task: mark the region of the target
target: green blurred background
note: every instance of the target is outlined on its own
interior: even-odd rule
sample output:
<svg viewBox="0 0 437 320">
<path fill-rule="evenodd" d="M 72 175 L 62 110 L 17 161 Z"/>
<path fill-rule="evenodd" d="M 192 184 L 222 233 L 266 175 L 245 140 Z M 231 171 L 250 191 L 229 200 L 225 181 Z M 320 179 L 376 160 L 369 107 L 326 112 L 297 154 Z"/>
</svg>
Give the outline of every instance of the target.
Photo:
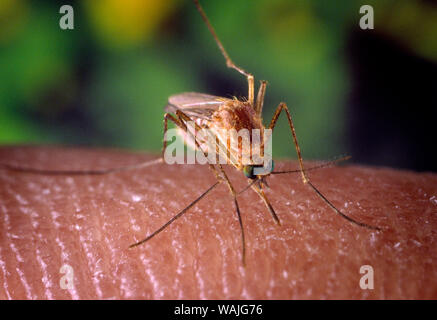
<svg viewBox="0 0 437 320">
<path fill-rule="evenodd" d="M 351 154 L 355 162 L 421 170 L 437 170 L 434 151 L 437 98 L 437 7 L 435 2 L 414 0 L 343 1 L 241 0 L 203 0 L 202 4 L 223 43 L 236 63 L 254 74 L 256 80 L 269 80 L 264 110 L 265 123 L 270 120 L 278 103 L 285 100 L 291 108 L 303 154 L 305 159 L 331 159 L 341 154 Z M 188 0 L 118 0 L 48 1 L 0 0 L 0 144 L 61 144 L 117 147 L 158 152 L 162 143 L 163 108 L 169 95 L 186 91 L 194 91 L 226 96 L 246 96 L 247 82 L 239 73 L 226 68 L 224 61 L 192 2 Z M 275 157 L 296 157 L 286 119 L 281 117 L 273 139 Z M 68 3 L 74 7 L 74 30 L 61 30 L 59 26 L 59 7 Z M 365 4 L 373 5 L 375 15 L 375 30 L 361 30 L 359 7 Z"/>
</svg>

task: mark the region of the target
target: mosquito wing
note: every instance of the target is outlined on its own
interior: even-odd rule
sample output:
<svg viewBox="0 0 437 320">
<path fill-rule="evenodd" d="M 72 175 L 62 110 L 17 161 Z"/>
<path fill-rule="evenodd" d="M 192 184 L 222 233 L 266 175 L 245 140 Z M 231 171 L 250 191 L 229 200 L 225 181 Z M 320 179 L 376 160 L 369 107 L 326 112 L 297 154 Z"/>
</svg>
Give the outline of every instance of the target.
<svg viewBox="0 0 437 320">
<path fill-rule="evenodd" d="M 186 114 L 194 119 L 195 118 L 205 119 L 209 120 L 212 113 L 218 109 L 223 103 L 229 99 L 212 95 L 205 94 L 192 92 L 188 92 L 171 96 L 165 109 L 166 112 L 170 112 L 174 113 L 177 110 L 183 111 Z"/>
<path fill-rule="evenodd" d="M 171 96 L 167 105 L 164 111 L 174 113 L 178 110 L 182 111 L 194 121 L 203 120 L 210 121 L 213 113 L 224 103 L 232 99 L 230 99 L 212 95 L 192 92 L 188 92 Z M 194 149 L 197 148 L 191 137 L 183 133 L 181 133 L 185 143 Z M 221 143 L 219 143 L 217 152 L 225 159 L 228 158 L 226 150 L 227 150 L 226 146 Z M 204 152 L 208 152 L 209 147 L 206 142 L 207 138 L 196 140 Z M 206 131 L 208 137 L 212 138 L 212 141 L 216 141 L 216 133 L 210 130 Z M 193 128 L 187 127 L 194 134 Z"/>
</svg>

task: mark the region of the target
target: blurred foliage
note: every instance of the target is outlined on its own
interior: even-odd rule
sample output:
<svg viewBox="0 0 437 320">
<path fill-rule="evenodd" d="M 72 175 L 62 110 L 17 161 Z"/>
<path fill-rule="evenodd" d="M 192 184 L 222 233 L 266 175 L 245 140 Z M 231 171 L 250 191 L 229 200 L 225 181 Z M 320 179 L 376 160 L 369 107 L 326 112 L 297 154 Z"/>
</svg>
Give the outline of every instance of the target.
<svg viewBox="0 0 437 320">
<path fill-rule="evenodd" d="M 246 80 L 236 72 L 227 68 L 212 38 L 191 1 L 175 0 L 88 0 L 71 2 L 74 9 L 74 30 L 60 30 L 59 25 L 61 3 L 50 1 L 1 0 L 0 6 L 0 143 L 51 143 L 101 145 L 156 151 L 161 148 L 163 108 L 169 95 L 186 91 L 195 91 L 227 96 L 245 96 L 247 92 Z M 331 158 L 345 152 L 345 111 L 350 82 L 345 54 L 345 42 L 349 31 L 359 25 L 361 1 L 257 0 L 206 0 L 201 2 L 217 32 L 234 61 L 254 74 L 257 80 L 264 79 L 269 81 L 264 111 L 265 122 L 269 121 L 279 101 L 287 102 L 293 114 L 301 147 L 306 158 Z M 415 54 L 437 62 L 437 11 L 435 6 L 423 1 L 367 1 L 375 8 L 375 30 L 395 38 Z M 288 125 L 283 117 L 274 134 L 274 156 L 295 156 Z"/>
<path fill-rule="evenodd" d="M 102 40 L 103 44 L 110 47 L 130 47 L 141 44 L 150 40 L 153 35 L 158 33 L 158 29 L 162 21 L 175 7 L 174 0 L 156 1 L 132 0 L 129 1 L 111 0 L 102 1 L 87 0 L 83 2 L 85 3 L 85 10 L 88 15 L 89 21 L 99 40 Z"/>
</svg>

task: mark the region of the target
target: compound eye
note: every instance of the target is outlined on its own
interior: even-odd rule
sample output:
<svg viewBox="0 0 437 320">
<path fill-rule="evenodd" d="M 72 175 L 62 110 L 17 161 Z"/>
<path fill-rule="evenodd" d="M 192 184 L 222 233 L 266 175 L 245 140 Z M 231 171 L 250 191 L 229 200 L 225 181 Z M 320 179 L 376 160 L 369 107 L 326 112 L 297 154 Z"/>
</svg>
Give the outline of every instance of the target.
<svg viewBox="0 0 437 320">
<path fill-rule="evenodd" d="M 256 176 L 253 175 L 253 166 L 251 165 L 247 165 L 249 166 L 244 166 L 243 168 L 243 172 L 246 177 L 250 179 L 254 179 Z"/>
</svg>

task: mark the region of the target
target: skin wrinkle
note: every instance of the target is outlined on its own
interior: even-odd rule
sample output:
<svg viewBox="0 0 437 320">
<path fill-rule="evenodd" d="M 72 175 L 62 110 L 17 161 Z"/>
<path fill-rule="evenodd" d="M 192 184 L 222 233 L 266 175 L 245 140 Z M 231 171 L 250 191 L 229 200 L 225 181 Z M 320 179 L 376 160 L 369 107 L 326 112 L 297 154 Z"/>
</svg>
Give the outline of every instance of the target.
<svg viewBox="0 0 437 320">
<path fill-rule="evenodd" d="M 104 209 L 100 209 L 100 215 L 103 220 L 102 229 L 104 236 L 103 240 L 105 247 L 106 245 L 107 250 L 105 250 L 107 258 L 109 256 L 106 261 L 111 261 L 111 262 L 115 261 L 115 251 L 111 248 L 110 243 L 111 242 L 109 238 L 110 234 L 111 233 L 106 230 L 108 230 L 107 226 L 111 224 L 106 221 L 106 217 Z M 113 282 L 117 282 L 119 279 L 115 275 L 115 270 L 113 270 L 112 273 L 112 279 L 113 279 L 111 283 L 111 294 L 105 293 L 104 297 L 102 298 L 108 298 L 109 299 L 113 293 L 112 291 L 116 291 L 115 287 L 119 287 Z M 107 272 L 111 273 L 111 268 L 109 267 L 107 262 L 107 268 L 105 268 Z"/>
<path fill-rule="evenodd" d="M 113 291 L 115 291 L 112 281 L 105 281 L 106 278 L 111 279 L 108 275 L 109 268 L 108 267 L 108 261 L 114 262 L 115 260 L 114 251 L 110 244 L 111 242 L 108 237 L 110 233 L 106 232 L 108 223 L 105 220 L 105 207 L 100 207 L 92 200 L 93 205 L 99 213 L 97 216 L 99 224 L 101 231 L 99 237 L 103 240 L 99 242 L 101 242 L 100 249 L 101 256 L 97 262 L 101 265 L 100 270 L 96 272 L 95 276 L 101 279 L 102 282 L 105 282 L 101 290 L 100 299 L 110 299 L 114 295 Z M 112 279 L 118 279 L 113 276 Z"/>
<path fill-rule="evenodd" d="M 71 224 L 72 228 L 71 230 L 73 234 L 72 238 L 77 241 L 79 239 L 78 243 L 73 250 L 74 250 L 75 258 L 72 262 L 74 261 L 75 263 L 71 265 L 74 270 L 75 278 L 77 277 L 76 273 L 79 271 L 83 274 L 81 278 L 86 279 L 87 282 L 92 283 L 92 273 L 90 268 L 78 268 L 76 267 L 78 262 L 86 264 L 88 266 L 90 266 L 90 262 L 88 261 L 86 249 L 87 244 L 83 242 L 88 240 L 81 233 L 82 228 L 79 224 L 80 220 L 78 219 L 82 219 L 82 221 L 86 221 L 84 214 L 84 210 L 80 210 L 79 212 L 75 212 L 72 218 Z M 85 289 L 80 283 L 78 287 L 79 295 L 80 299 L 85 298 L 87 294 Z M 92 286 L 89 290 L 96 293 L 96 288 Z M 82 208 L 79 199 L 79 209 Z M 75 287 L 77 283 L 75 279 L 74 283 Z"/>
<path fill-rule="evenodd" d="M 211 236 L 214 240 L 214 245 L 213 254 L 214 262 L 213 267 L 208 269 L 206 267 L 203 274 L 207 275 L 210 271 L 213 279 L 218 279 L 222 273 L 223 263 L 226 258 L 222 249 L 225 244 L 220 234 L 220 230 L 218 230 L 217 226 L 214 222 L 211 226 Z M 209 281 L 209 286 L 207 287 L 207 291 L 204 297 L 212 297 L 217 298 L 223 296 L 218 293 L 223 292 L 223 287 L 220 283 L 216 291 Z M 214 217 L 218 216 L 214 213 Z"/>
<path fill-rule="evenodd" d="M 217 247 L 216 242 L 212 235 L 210 231 L 210 227 L 209 226 L 207 230 L 204 234 L 203 232 L 197 235 L 197 251 L 199 255 L 203 257 L 202 261 L 209 260 L 211 265 L 207 270 L 201 262 L 196 264 L 196 277 L 197 287 L 199 294 L 200 299 L 207 299 L 210 294 L 209 292 L 210 284 L 206 277 L 203 275 L 208 274 L 214 275 L 214 270 L 217 264 L 216 261 L 216 257 L 211 257 L 211 251 Z M 211 227 L 211 222 L 207 218 L 202 216 L 201 219 L 207 220 L 207 224 Z M 207 244 L 208 248 L 205 248 L 205 244 Z M 196 213 L 199 215 L 199 212 Z"/>
<path fill-rule="evenodd" d="M 1 267 L 3 278 L 3 282 L 4 284 L 2 288 L 4 290 L 6 297 L 0 297 L 0 298 L 4 299 L 5 298 L 12 299 L 11 295 L 9 291 L 8 275 L 11 273 L 7 271 L 6 264 L 6 260 L 7 259 L 3 258 L 2 251 L 6 251 L 0 247 L 0 257 Z M 0 238 L 3 243 L 4 240 L 4 236 L 2 235 L 6 235 L 8 234 L 5 223 L 2 223 L 2 231 L 0 235 Z M 1 207 L 1 211 L 5 218 L 6 220 L 8 216 L 8 215 L 6 207 L 2 204 Z"/>
<path fill-rule="evenodd" d="M 155 203 L 150 209 L 143 206 L 132 215 L 140 215 L 142 222 L 138 225 L 141 227 L 147 226 L 147 229 L 141 228 L 142 231 L 133 233 L 139 235 L 129 240 L 129 245 L 143 238 L 145 234 L 147 234 L 151 232 L 165 220 L 165 218 L 161 216 L 163 211 L 158 209 L 160 206 Z M 159 263 L 150 259 L 141 258 L 142 264 L 146 269 L 146 271 L 141 272 L 141 276 L 149 281 L 153 288 L 151 297 L 150 295 L 146 298 L 166 298 L 166 294 L 164 292 L 162 283 L 164 281 L 161 276 L 164 270 L 159 268 Z M 165 249 L 160 246 L 159 252 L 161 253 L 159 256 L 159 261 L 166 263 Z M 131 256 L 136 256 L 139 252 L 136 247 L 130 250 Z M 138 193 L 137 188 L 144 188 L 144 184 L 142 185 L 136 185 L 132 187 L 133 192 Z M 155 216 L 151 218 L 145 214 L 151 214 Z M 169 286 L 174 287 L 174 280 Z M 148 248 L 150 244 L 143 245 Z M 143 191 L 141 194 L 145 193 L 147 191 Z M 148 252 L 150 249 L 147 249 Z"/>
<path fill-rule="evenodd" d="M 150 261 L 145 254 L 136 255 L 133 252 L 132 255 L 135 255 L 140 262 L 138 267 L 143 269 L 142 273 L 144 281 L 146 284 L 144 287 L 145 294 L 144 298 L 149 299 L 154 299 L 154 293 L 159 289 L 158 285 L 154 279 L 153 276 L 150 265 Z M 141 218 L 142 222 L 137 225 L 139 226 L 148 224 L 146 222 L 150 220 L 146 215 L 150 211 L 148 211 L 144 204 L 144 214 L 142 211 Z M 147 243 L 143 245 L 147 247 L 149 246 Z M 153 290 L 149 290 L 150 287 Z M 131 214 L 134 215 L 133 211 Z"/>
<path fill-rule="evenodd" d="M 168 228 L 144 245 L 128 250 L 130 244 L 147 236 L 214 183 L 214 178 L 206 166 L 158 165 L 150 168 L 102 176 L 67 177 L 44 176 L 0 170 L 0 193 L 2 234 L 0 244 L 0 278 L 3 294 L 12 298 L 48 298 L 36 253 L 36 249 L 46 264 L 47 278 L 53 280 L 52 297 L 57 298 L 165 298 L 204 299 L 247 298 L 264 299 L 319 298 L 328 299 L 437 298 L 437 252 L 435 248 L 437 223 L 437 176 L 433 174 L 351 166 L 344 168 L 329 168 L 312 171 L 310 177 L 315 185 L 341 210 L 355 219 L 382 227 L 382 232 L 369 231 L 351 224 L 337 215 L 293 174 L 271 176 L 268 181 L 271 188 L 265 191 L 283 224 L 277 228 L 262 202 L 251 189 L 238 196 L 247 239 L 247 267 L 242 268 L 240 231 L 233 204 L 226 186 L 220 185 Z M 85 169 L 120 166 L 139 162 L 148 156 L 109 150 L 0 147 L 0 162 L 8 161 L 30 167 L 65 169 Z M 366 263 L 375 268 L 375 290 L 361 290 L 359 286 L 359 267 Z M 74 289 L 70 291 L 58 289 L 60 266 L 65 262 L 74 268 Z M 233 169 L 225 168 L 237 191 L 248 185 Z M 277 161 L 276 170 L 296 168 L 296 164 Z M 22 279 L 27 281 L 30 291 L 26 292 Z M 96 292 L 95 277 L 102 293 Z M 78 231 L 72 227 L 76 224 L 83 228 Z"/>
<path fill-rule="evenodd" d="M 138 267 L 138 271 L 141 275 L 141 278 L 144 284 L 141 286 L 139 286 L 139 292 L 142 292 L 143 297 L 146 299 L 154 299 L 154 294 L 159 288 L 159 283 L 153 276 L 153 272 L 151 266 L 150 261 L 144 253 L 139 256 L 141 262 Z M 135 255 L 135 252 L 132 252 L 132 255 Z M 153 288 L 153 290 L 150 289 Z"/>
<path fill-rule="evenodd" d="M 142 265 L 144 269 L 143 273 L 145 278 L 149 280 L 150 286 L 146 286 L 145 290 L 146 289 L 151 287 L 152 289 L 149 294 L 146 298 L 151 299 L 156 299 L 156 293 L 159 291 L 160 287 L 159 283 L 153 270 L 153 260 L 146 257 L 148 256 L 142 253 L 138 257 L 140 260 Z M 140 218 L 141 223 L 138 225 L 145 225 L 145 226 L 149 225 L 150 219 L 143 214 L 148 212 L 148 210 L 144 210 L 141 215 Z M 146 247 L 146 251 L 149 251 L 149 244 L 147 243 L 143 245 Z M 137 239 L 129 241 L 133 242 L 138 240 Z M 134 213 L 131 214 L 134 215 Z"/>
<path fill-rule="evenodd" d="M 7 279 L 7 275 L 8 273 L 5 266 L 6 263 L 2 255 L 2 250 L 0 247 L 0 269 L 2 273 L 2 283 L 5 285 L 0 289 L 2 289 L 4 293 L 0 295 L 0 299 L 2 300 L 9 299 L 9 300 L 13 298 L 12 297 L 9 291 L 9 285 Z"/>
<path fill-rule="evenodd" d="M 151 280 L 144 276 L 144 271 L 141 270 L 141 265 L 146 266 L 144 262 L 145 256 L 143 255 L 137 255 L 136 258 L 137 261 L 135 271 L 138 275 L 138 278 L 141 279 L 141 284 L 138 285 L 138 290 L 139 292 L 141 288 L 150 288 L 152 285 Z M 130 227 L 133 230 L 138 232 L 140 229 L 141 231 L 140 224 L 131 212 L 131 210 L 126 214 L 129 214 L 130 218 L 129 217 L 129 222 L 131 222 Z M 114 249 L 113 253 L 114 257 L 117 254 L 115 250 Z M 147 298 L 151 298 L 145 295 L 142 297 Z M 137 206 L 142 202 L 138 202 Z"/>
<path fill-rule="evenodd" d="M 43 284 L 45 288 L 44 293 L 45 291 L 45 296 L 49 299 L 54 299 L 54 297 L 52 294 L 51 289 L 53 286 L 53 284 L 49 277 L 49 275 L 47 272 L 47 265 L 42 258 L 41 253 L 39 249 L 38 250 L 37 248 L 36 253 L 37 260 L 41 268 L 41 270 L 43 275 L 41 279 Z"/>
<path fill-rule="evenodd" d="M 99 263 L 103 258 L 96 258 L 100 256 L 105 255 L 106 250 L 98 250 L 102 248 L 101 242 L 102 244 L 101 237 L 101 232 L 98 231 L 102 229 L 101 228 L 100 215 L 97 215 L 92 218 L 95 222 L 96 228 L 95 226 L 96 232 L 92 232 L 92 234 L 96 239 L 90 242 L 93 243 L 95 242 L 100 244 L 97 246 L 89 246 L 93 249 L 95 249 L 95 252 L 98 252 L 98 254 L 91 254 L 92 264 L 93 267 L 92 272 L 93 276 L 92 277 L 93 281 L 97 284 L 95 285 L 98 296 L 101 300 L 105 295 L 103 291 L 100 279 L 101 272 L 101 268 L 99 267 Z M 97 210 L 97 205 L 96 208 Z"/>
<path fill-rule="evenodd" d="M 94 277 L 94 263 L 93 254 L 89 251 L 91 250 L 91 246 L 86 242 L 88 242 L 87 237 L 85 237 L 81 234 L 79 237 L 80 243 L 82 244 L 83 254 L 86 258 L 86 263 L 88 267 L 89 273 L 89 277 L 88 277 L 92 282 L 94 285 L 93 287 L 98 297 L 102 297 L 102 292 L 98 281 L 99 280 Z M 78 230 L 79 232 L 82 230 Z"/>
<path fill-rule="evenodd" d="M 78 274 L 83 276 L 78 278 L 84 278 L 86 270 L 74 268 L 78 260 L 80 253 L 76 248 L 75 243 L 68 239 L 69 235 L 64 232 L 59 232 L 60 239 L 64 239 L 62 248 L 64 249 L 62 256 L 62 265 L 66 264 L 73 267 L 74 269 L 74 277 L 76 278 Z M 71 233 L 73 230 L 73 222 L 76 214 L 80 212 L 80 199 L 77 200 L 73 202 L 73 206 L 69 206 L 63 210 L 73 213 L 68 215 L 64 214 L 59 217 L 65 221 L 63 225 L 65 229 L 66 226 Z M 79 290 L 81 280 L 74 280 L 72 289 L 63 290 L 71 295 L 72 299 L 77 300 L 81 298 Z M 56 199 L 56 205 L 52 206 L 58 211 L 62 212 L 63 201 L 61 197 L 60 199 Z"/>
<path fill-rule="evenodd" d="M 65 242 L 62 242 L 60 236 L 64 235 L 60 230 L 62 226 L 62 222 L 57 221 L 62 218 L 60 213 L 53 209 L 47 209 L 46 211 L 51 213 L 47 215 L 49 221 L 52 226 L 51 230 L 53 230 L 51 233 L 53 234 L 55 239 L 54 243 L 56 243 L 58 247 L 53 247 L 53 251 L 55 251 L 55 256 L 62 266 L 66 262 L 64 261 L 68 254 L 66 249 Z M 55 208 L 55 202 L 52 198 L 48 202 L 48 208 Z M 45 183 L 42 183 L 41 186 L 43 189 L 48 191 L 44 194 L 51 194 L 50 188 L 47 188 Z M 55 292 L 55 286 L 57 285 L 58 277 L 54 277 L 54 282 L 51 287 Z M 55 264 L 51 264 L 52 270 L 57 270 L 56 269 Z M 51 293 L 50 293 L 52 300 L 55 296 Z M 74 294 L 70 294 L 70 298 L 74 298 Z M 51 276 L 56 273 L 52 271 Z"/>
<path fill-rule="evenodd" d="M 113 222 L 107 220 L 111 215 L 110 211 L 120 211 L 118 204 L 116 208 L 106 208 L 108 205 L 102 205 L 93 201 L 95 210 L 99 212 L 99 220 L 103 219 L 102 230 L 104 231 L 106 226 L 107 232 L 102 232 L 104 237 L 104 246 L 101 247 L 102 256 L 101 261 L 107 261 L 105 265 L 108 265 L 108 261 L 113 264 L 116 264 L 120 267 L 115 269 L 113 273 L 109 272 L 112 276 L 113 281 L 105 281 L 110 283 L 106 284 L 107 289 L 102 294 L 101 298 L 110 299 L 119 295 L 123 295 L 128 298 L 134 294 L 136 285 L 131 283 L 130 281 L 123 276 L 117 276 L 117 271 L 123 272 L 124 268 L 123 264 L 119 262 L 120 258 L 118 249 L 115 244 L 111 236 L 114 232 L 110 232 L 111 226 L 117 227 L 117 222 L 114 226 Z M 110 204 L 117 204 L 117 202 L 114 198 L 113 190 L 109 193 L 105 190 L 103 181 L 106 181 L 117 187 L 120 185 L 118 176 L 105 176 L 98 186 L 99 194 L 106 194 L 111 199 Z M 109 280 L 108 272 L 99 271 L 102 276 L 102 282 L 106 280 L 105 274 Z M 130 223 L 132 218 L 129 216 L 124 207 L 122 207 L 123 214 L 129 217 L 128 223 Z M 111 270 L 110 265 L 109 268 L 104 268 L 104 271 Z M 121 292 L 116 292 L 118 287 Z M 136 272 L 136 268 L 133 268 Z"/>
<path fill-rule="evenodd" d="M 107 232 L 104 232 L 105 238 L 105 248 L 102 248 L 103 253 L 106 257 L 105 261 L 106 261 L 105 275 L 110 278 L 108 272 L 111 268 L 107 261 L 111 261 L 109 264 L 114 263 L 118 265 L 118 267 L 113 273 L 109 272 L 114 280 L 110 284 L 109 289 L 103 295 L 105 299 L 115 297 L 123 292 L 126 297 L 130 297 L 135 294 L 135 292 L 139 285 L 138 283 L 133 283 L 127 279 L 123 274 L 126 267 L 131 270 L 136 274 L 140 274 L 134 264 L 132 267 L 124 265 L 123 260 L 125 253 L 121 252 L 115 242 L 113 236 L 121 237 L 123 236 L 117 233 L 118 223 L 120 215 L 128 217 L 127 225 L 130 226 L 132 218 L 128 211 L 128 207 L 122 205 L 114 198 L 115 194 L 113 189 L 109 194 L 105 189 L 103 183 L 101 193 L 106 194 L 112 199 L 109 203 L 104 205 L 98 204 L 95 205 L 96 209 L 100 213 L 99 215 L 100 219 L 103 219 Z M 118 176 L 108 176 L 102 181 L 111 180 L 106 183 L 110 183 L 119 188 L 120 184 Z M 117 212 L 115 223 L 110 219 L 112 212 Z M 112 203 L 116 207 L 111 208 Z M 118 287 L 121 292 L 117 292 Z M 106 279 L 102 279 L 103 282 Z"/>
<path fill-rule="evenodd" d="M 44 294 L 49 300 L 54 298 L 52 294 L 51 289 L 53 286 L 53 282 L 50 276 L 50 272 L 48 272 L 47 268 L 51 259 L 49 253 L 45 254 L 46 250 L 45 251 L 45 246 L 40 245 L 45 242 L 44 239 L 45 238 L 41 232 L 37 232 L 37 236 L 38 240 L 35 252 L 36 258 L 38 262 L 42 276 L 41 277 L 41 281 L 44 286 Z M 47 264 L 44 260 L 44 257 L 47 258 Z M 36 215 L 35 220 L 38 219 L 38 215 Z"/>
<path fill-rule="evenodd" d="M 154 294 L 156 291 L 157 293 L 159 289 L 159 285 L 154 276 L 154 274 L 151 269 L 151 264 L 149 259 L 147 259 L 145 254 L 142 254 L 141 256 L 141 260 L 143 265 L 145 269 L 145 273 L 148 277 L 149 281 L 151 284 L 153 289 L 150 293 L 151 296 L 147 298 L 154 299 L 156 298 Z M 147 245 L 148 244 L 144 245 L 147 246 Z"/>
<path fill-rule="evenodd" d="M 7 245 L 12 251 L 14 255 L 10 255 L 14 260 L 11 266 L 16 273 L 19 279 L 20 283 L 25 291 L 26 295 L 24 296 L 28 299 L 33 299 L 30 287 L 26 278 L 23 273 L 17 266 L 24 261 L 15 245 L 10 239 L 19 238 L 14 235 L 8 231 L 6 231 L 6 239 L 9 240 Z M 10 230 L 11 228 L 9 211 L 4 211 L 4 222 L 5 230 Z"/>
<path fill-rule="evenodd" d="M 41 281 L 44 286 L 44 294 L 46 298 L 50 299 L 54 298 L 52 294 L 51 289 L 53 286 L 53 282 L 51 281 L 49 273 L 48 274 L 47 269 L 48 263 L 44 262 L 43 255 L 41 250 L 45 250 L 43 245 L 41 248 L 40 244 L 44 242 L 45 238 L 39 230 L 43 229 L 46 221 L 42 221 L 42 223 L 37 222 L 39 217 L 41 220 L 45 220 L 43 216 L 38 214 L 38 213 L 31 210 L 29 215 L 32 226 L 36 235 L 37 240 L 37 244 L 35 248 L 35 255 L 39 265 L 39 268 L 42 274 Z M 32 184 L 27 184 L 27 187 L 32 188 Z M 47 253 L 47 259 L 50 259 L 50 255 Z M 32 201 L 37 201 L 37 199 L 32 199 Z"/>
<path fill-rule="evenodd" d="M 225 242 L 223 238 L 219 232 L 217 232 L 216 237 L 218 241 L 220 250 L 220 256 L 219 254 L 220 260 L 218 266 L 218 270 L 219 268 L 217 279 L 220 274 L 222 279 L 225 271 L 226 256 L 225 251 L 226 253 L 226 247 Z M 217 296 L 224 296 L 225 290 L 223 283 L 219 283 L 218 289 L 217 290 L 217 294 L 219 293 L 221 294 Z"/>
<path fill-rule="evenodd" d="M 175 254 L 177 262 L 177 266 L 176 273 L 183 278 L 188 278 L 188 275 L 192 274 L 194 270 L 190 270 L 189 266 L 192 265 L 192 246 L 191 244 L 193 241 L 192 233 L 187 229 L 187 239 L 185 239 L 178 237 L 173 240 L 172 243 L 173 248 L 175 248 Z M 184 284 L 179 278 L 175 283 L 175 289 L 178 293 L 178 299 L 182 299 L 184 291 L 189 291 L 192 296 L 199 295 L 199 293 L 193 293 L 194 290 L 198 291 L 194 281 Z M 182 224 L 177 227 L 184 227 L 188 229 L 186 224 Z M 191 277 L 191 279 L 196 279 L 195 277 Z M 184 285 L 187 288 L 184 290 Z"/>
</svg>

